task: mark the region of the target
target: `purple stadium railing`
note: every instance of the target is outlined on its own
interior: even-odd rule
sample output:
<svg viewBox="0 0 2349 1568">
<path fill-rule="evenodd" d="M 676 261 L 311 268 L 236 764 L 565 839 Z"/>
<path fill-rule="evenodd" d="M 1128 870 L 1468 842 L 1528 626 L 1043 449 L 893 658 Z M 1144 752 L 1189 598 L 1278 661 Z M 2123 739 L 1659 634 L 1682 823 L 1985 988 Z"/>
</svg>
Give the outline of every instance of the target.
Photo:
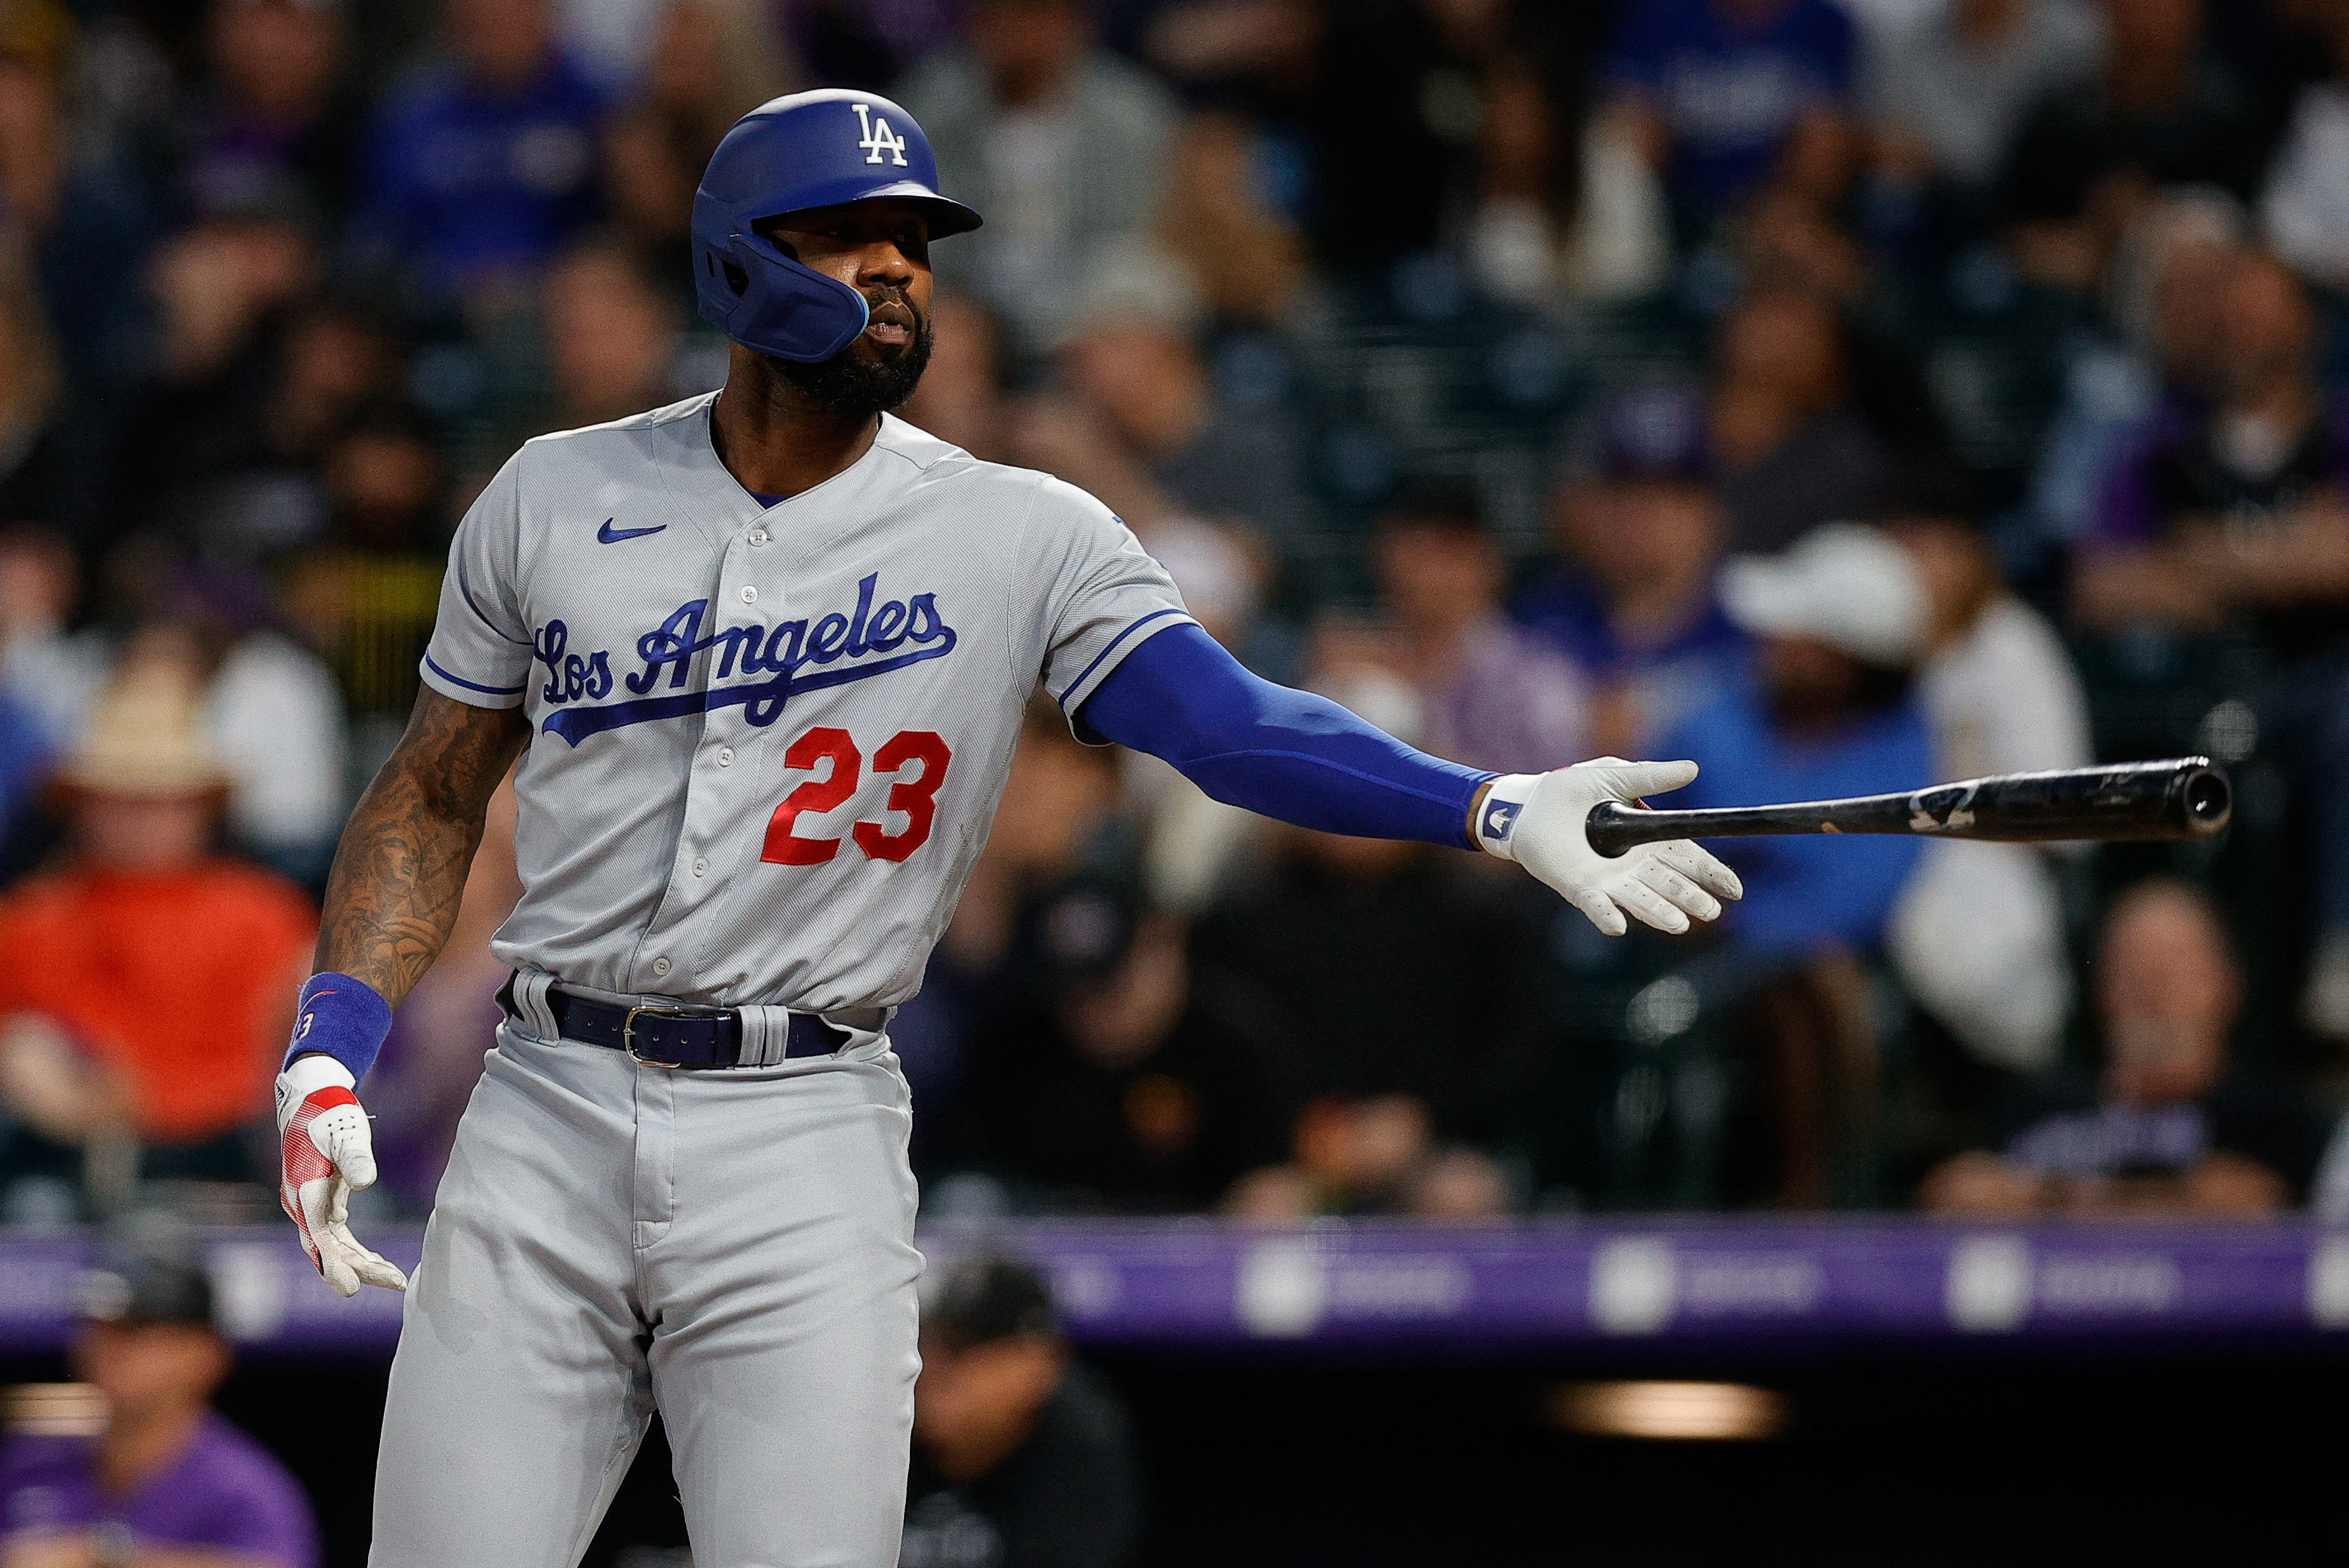
<svg viewBox="0 0 2349 1568">
<path fill-rule="evenodd" d="M 1404 1354 L 1456 1350 L 1758 1349 L 1868 1344 L 2079 1345 L 2103 1338 L 2331 1338 L 2349 1351 L 2349 1233 L 2292 1223 L 2244 1225 L 2115 1222 L 1985 1226 L 1911 1220 L 1609 1219 L 1464 1229 L 1354 1222 L 1263 1233 L 1204 1222 L 1039 1222 L 926 1227 L 922 1242 L 936 1261 L 981 1244 L 1027 1258 L 1049 1274 L 1071 1334 L 1085 1346 L 1218 1352 L 1289 1346 Z M 398 1330 L 400 1297 L 372 1289 L 347 1303 L 317 1280 L 285 1228 L 211 1232 L 203 1238 L 226 1328 L 249 1349 L 267 1353 L 382 1356 Z M 33 1354 L 63 1345 L 88 1243 L 75 1238 L 0 1239 L 0 1350 Z M 403 1266 L 418 1261 L 421 1232 L 394 1229 L 367 1235 Z"/>
</svg>

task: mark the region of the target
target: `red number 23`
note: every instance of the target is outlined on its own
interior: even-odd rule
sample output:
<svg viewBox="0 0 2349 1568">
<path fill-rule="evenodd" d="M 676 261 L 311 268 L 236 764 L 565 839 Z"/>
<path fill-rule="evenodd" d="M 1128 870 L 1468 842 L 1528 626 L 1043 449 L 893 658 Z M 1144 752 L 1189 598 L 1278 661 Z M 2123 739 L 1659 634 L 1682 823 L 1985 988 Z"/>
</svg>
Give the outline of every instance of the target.
<svg viewBox="0 0 2349 1568">
<path fill-rule="evenodd" d="M 864 760 L 851 736 L 843 729 L 822 726 L 799 737 L 785 752 L 786 767 L 811 771 L 829 762 L 825 776 L 801 783 L 777 806 L 768 826 L 761 855 L 762 861 L 790 865 L 811 865 L 832 861 L 840 848 L 841 839 L 810 839 L 795 835 L 795 822 L 802 812 L 824 813 L 842 805 L 856 791 Z M 904 861 L 931 835 L 936 815 L 936 798 L 951 760 L 951 750 L 941 736 L 930 731 L 902 731 L 883 745 L 873 758 L 876 772 L 903 774 L 908 764 L 919 763 L 921 772 L 910 779 L 900 777 L 890 789 L 885 810 L 907 818 L 904 830 L 891 834 L 883 822 L 857 821 L 852 829 L 854 841 L 871 860 Z"/>
</svg>

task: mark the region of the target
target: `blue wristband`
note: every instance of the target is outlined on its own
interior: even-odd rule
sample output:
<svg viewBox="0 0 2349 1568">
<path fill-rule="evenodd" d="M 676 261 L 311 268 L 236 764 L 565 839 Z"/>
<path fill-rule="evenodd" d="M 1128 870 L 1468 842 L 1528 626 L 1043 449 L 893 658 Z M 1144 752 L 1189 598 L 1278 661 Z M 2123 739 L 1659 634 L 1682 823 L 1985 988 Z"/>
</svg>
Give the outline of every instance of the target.
<svg viewBox="0 0 2349 1568">
<path fill-rule="evenodd" d="M 376 1060 L 391 1025 L 394 1012 L 389 1003 L 368 984 L 348 975 L 326 971 L 309 977 L 299 993 L 296 1019 L 285 1059 L 287 1067 L 301 1054 L 325 1054 L 344 1064 L 357 1079 L 363 1079 Z"/>
</svg>

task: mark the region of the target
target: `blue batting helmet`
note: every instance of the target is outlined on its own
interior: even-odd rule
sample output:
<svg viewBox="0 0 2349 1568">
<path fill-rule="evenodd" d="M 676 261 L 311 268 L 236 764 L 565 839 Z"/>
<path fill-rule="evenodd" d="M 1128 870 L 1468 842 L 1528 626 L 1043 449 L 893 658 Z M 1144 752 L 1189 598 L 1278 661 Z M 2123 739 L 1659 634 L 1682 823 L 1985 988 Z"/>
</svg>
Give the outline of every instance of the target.
<svg viewBox="0 0 2349 1568">
<path fill-rule="evenodd" d="M 936 159 L 919 125 L 898 105 L 875 94 L 822 88 L 776 98 L 746 115 L 732 127 L 713 154 L 695 196 L 691 224 L 700 314 L 732 339 L 763 354 L 807 363 L 827 359 L 854 342 L 867 325 L 867 305 L 860 291 L 799 263 L 755 232 L 759 221 L 816 208 L 874 199 L 911 200 L 927 208 L 931 238 L 968 232 L 982 222 L 978 212 L 938 193 Z"/>
</svg>

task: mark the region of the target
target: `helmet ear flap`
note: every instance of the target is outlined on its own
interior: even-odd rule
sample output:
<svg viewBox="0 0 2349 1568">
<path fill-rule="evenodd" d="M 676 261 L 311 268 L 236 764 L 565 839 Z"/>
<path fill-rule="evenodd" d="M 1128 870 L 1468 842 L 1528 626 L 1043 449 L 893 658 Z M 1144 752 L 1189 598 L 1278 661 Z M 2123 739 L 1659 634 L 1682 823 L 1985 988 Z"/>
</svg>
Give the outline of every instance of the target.
<svg viewBox="0 0 2349 1568">
<path fill-rule="evenodd" d="M 732 338 L 762 354 L 800 362 L 816 362 L 832 357 L 853 343 L 866 327 L 869 309 L 862 294 L 849 285 L 808 268 L 756 234 L 730 233 L 723 252 L 705 246 L 705 275 L 697 280 L 703 315 Z"/>
</svg>

